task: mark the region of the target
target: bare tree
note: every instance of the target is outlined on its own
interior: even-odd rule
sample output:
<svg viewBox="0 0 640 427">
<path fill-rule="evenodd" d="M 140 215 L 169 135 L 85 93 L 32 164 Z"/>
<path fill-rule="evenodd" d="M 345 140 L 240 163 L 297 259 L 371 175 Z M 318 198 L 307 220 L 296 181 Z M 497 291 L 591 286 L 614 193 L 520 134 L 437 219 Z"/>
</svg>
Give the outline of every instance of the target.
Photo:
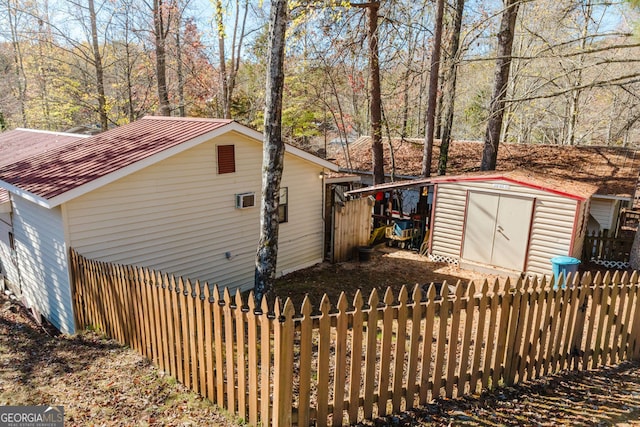
<svg viewBox="0 0 640 427">
<path fill-rule="evenodd" d="M 511 54 L 518 9 L 521 0 L 505 0 L 505 7 L 503 11 L 498 36 L 497 58 L 494 73 L 495 77 L 492 97 L 489 112 L 489 116 L 485 136 L 481 165 L 481 170 L 495 170 L 499 145 L 505 105 L 506 91 L 508 85 L 511 60 Z"/>
<path fill-rule="evenodd" d="M 158 100 L 159 104 L 158 113 L 164 116 L 169 116 L 171 112 L 167 82 L 166 49 L 166 40 L 170 30 L 172 20 L 171 17 L 171 12 L 173 8 L 173 1 L 171 0 L 167 3 L 163 0 L 153 0 L 152 7 L 154 30 L 156 61 L 156 71 Z"/>
<path fill-rule="evenodd" d="M 434 43 L 431 60 L 431 68 L 430 73 L 428 102 L 426 118 L 426 130 L 423 159 L 422 164 L 422 176 L 427 177 L 431 176 L 431 168 L 433 147 L 434 135 L 434 131 L 438 86 L 440 56 L 442 33 L 442 27 L 444 4 L 444 0 L 437 0 L 437 6 L 434 39 Z"/>
<path fill-rule="evenodd" d="M 222 0 L 216 0 L 215 5 L 216 9 L 215 16 L 218 38 L 220 83 L 223 114 L 225 118 L 231 118 L 231 105 L 236 82 L 237 75 L 239 70 L 249 6 L 248 0 L 244 0 L 241 5 L 240 0 L 235 0 L 235 18 L 232 31 L 231 50 L 231 57 L 227 65 L 227 61 L 225 45 L 226 41 L 226 34 L 224 23 L 224 11 Z"/>
<path fill-rule="evenodd" d="M 106 100 L 104 84 L 104 74 L 102 56 L 100 50 L 100 45 L 98 37 L 96 12 L 95 9 L 94 0 L 88 0 L 88 6 L 90 22 L 91 43 L 93 54 L 93 59 L 95 70 L 95 76 L 97 93 L 98 107 L 98 112 L 102 131 L 106 131 L 108 128 L 108 119 L 106 105 Z"/>
<path fill-rule="evenodd" d="M 443 111 L 444 120 L 442 124 L 441 142 L 439 154 L 438 167 L 438 175 L 445 175 L 448 159 L 448 151 L 451 139 L 453 123 L 458 64 L 460 59 L 460 42 L 463 14 L 464 12 L 465 0 L 456 0 L 456 5 L 453 14 L 453 19 L 449 42 L 449 49 L 447 66 L 444 72 Z"/>
<path fill-rule="evenodd" d="M 7 16 L 10 29 L 11 41 L 13 52 L 14 68 L 16 84 L 17 97 L 19 104 L 21 122 L 23 127 L 28 127 L 26 108 L 26 102 L 27 82 L 24 65 L 22 48 L 19 41 L 18 15 L 19 8 L 16 1 L 12 0 L 7 0 L 6 3 Z"/>
<path fill-rule="evenodd" d="M 283 172 L 285 147 L 282 138 L 282 101 L 284 85 L 284 63 L 287 25 L 288 19 L 288 0 L 272 0 L 271 5 L 269 33 L 269 42 L 264 125 L 264 138 L 260 224 L 260 235 L 255 264 L 255 278 L 254 289 L 256 302 L 260 302 L 265 295 L 271 293 L 275 283 L 278 246 L 279 219 L 278 214 L 280 184 Z"/>
<path fill-rule="evenodd" d="M 372 164 L 374 184 L 384 183 L 384 165 L 382 139 L 382 110 L 379 57 L 378 44 L 378 12 L 380 5 L 378 0 L 366 3 L 351 3 L 352 7 L 367 8 L 368 24 L 368 30 L 367 34 L 369 43 L 370 101 L 371 136 L 372 142 Z"/>
</svg>

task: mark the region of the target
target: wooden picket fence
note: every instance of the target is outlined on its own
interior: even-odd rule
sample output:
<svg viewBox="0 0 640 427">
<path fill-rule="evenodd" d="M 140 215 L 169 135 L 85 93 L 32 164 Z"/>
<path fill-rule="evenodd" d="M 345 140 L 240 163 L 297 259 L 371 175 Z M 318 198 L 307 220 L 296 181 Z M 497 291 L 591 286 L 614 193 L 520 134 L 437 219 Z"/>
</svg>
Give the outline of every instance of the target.
<svg viewBox="0 0 640 427">
<path fill-rule="evenodd" d="M 584 370 L 640 357 L 639 275 L 611 273 L 560 278 L 558 282 L 530 278 L 514 283 L 472 284 L 416 286 L 410 294 L 404 287 L 396 297 L 388 288 L 381 300 L 374 289 L 366 302 L 359 291 L 350 305 L 343 293 L 334 308 L 326 296 L 316 308 L 306 298 L 297 314 L 290 300 L 276 302 L 272 313 L 265 302 L 256 308 L 251 294 L 246 300 L 238 293 L 233 299 L 226 288 L 220 298 L 218 287 L 144 269 L 89 260 L 71 251 L 76 322 L 77 329 L 94 328 L 137 350 L 186 386 L 254 425 L 339 426 L 425 404 L 437 397 L 456 397 L 501 385 L 509 385 L 568 369 Z"/>
</svg>

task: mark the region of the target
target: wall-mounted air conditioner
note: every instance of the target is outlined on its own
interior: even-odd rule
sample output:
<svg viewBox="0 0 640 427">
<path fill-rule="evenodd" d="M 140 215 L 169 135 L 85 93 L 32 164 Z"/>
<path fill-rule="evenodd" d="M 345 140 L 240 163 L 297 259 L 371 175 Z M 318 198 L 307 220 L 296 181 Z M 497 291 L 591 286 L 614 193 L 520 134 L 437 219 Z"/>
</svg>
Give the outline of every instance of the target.
<svg viewBox="0 0 640 427">
<path fill-rule="evenodd" d="M 236 208 L 240 209 L 244 209 L 249 208 L 255 206 L 255 193 L 251 192 L 252 193 L 246 193 L 236 194 Z"/>
</svg>

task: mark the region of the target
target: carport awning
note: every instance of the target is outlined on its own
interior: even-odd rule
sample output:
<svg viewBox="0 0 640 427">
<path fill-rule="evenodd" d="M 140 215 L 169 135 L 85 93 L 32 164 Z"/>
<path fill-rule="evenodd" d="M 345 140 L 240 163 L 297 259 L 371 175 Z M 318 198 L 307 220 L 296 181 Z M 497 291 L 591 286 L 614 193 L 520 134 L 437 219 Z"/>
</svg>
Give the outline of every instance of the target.
<svg viewBox="0 0 640 427">
<path fill-rule="evenodd" d="M 374 194 L 381 191 L 385 191 L 394 189 L 398 189 L 414 187 L 420 187 L 430 185 L 432 182 L 433 178 L 422 178 L 420 179 L 410 180 L 393 182 L 389 183 L 379 184 L 349 191 L 344 194 L 349 195 L 367 195 Z"/>
</svg>

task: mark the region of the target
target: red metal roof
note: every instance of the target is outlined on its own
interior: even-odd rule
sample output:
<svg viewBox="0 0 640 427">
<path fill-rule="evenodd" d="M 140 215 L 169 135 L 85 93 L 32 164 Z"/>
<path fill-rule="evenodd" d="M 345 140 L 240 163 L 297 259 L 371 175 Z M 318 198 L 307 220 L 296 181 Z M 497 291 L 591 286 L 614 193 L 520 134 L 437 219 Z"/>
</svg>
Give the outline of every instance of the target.
<svg viewBox="0 0 640 427">
<path fill-rule="evenodd" d="M 105 132 L 100 134 L 72 142 L 52 150 L 25 157 L 10 164 L 0 164 L 0 180 L 45 199 L 50 199 L 110 174 L 149 157 L 230 124 L 231 120 L 157 117 L 145 117 L 137 121 Z"/>
<path fill-rule="evenodd" d="M 85 139 L 87 136 L 73 134 L 23 129 L 16 129 L 0 133 L 0 167 L 8 165 L 41 153 L 58 148 L 72 142 Z"/>
<path fill-rule="evenodd" d="M 66 133 L 53 132 L 24 129 L 16 129 L 0 133 L 0 167 L 6 166 L 44 152 L 55 149 L 70 143 L 76 141 L 86 138 L 86 136 Z M 10 201 L 9 192 L 0 188 L 0 204 L 6 203 Z"/>
</svg>

